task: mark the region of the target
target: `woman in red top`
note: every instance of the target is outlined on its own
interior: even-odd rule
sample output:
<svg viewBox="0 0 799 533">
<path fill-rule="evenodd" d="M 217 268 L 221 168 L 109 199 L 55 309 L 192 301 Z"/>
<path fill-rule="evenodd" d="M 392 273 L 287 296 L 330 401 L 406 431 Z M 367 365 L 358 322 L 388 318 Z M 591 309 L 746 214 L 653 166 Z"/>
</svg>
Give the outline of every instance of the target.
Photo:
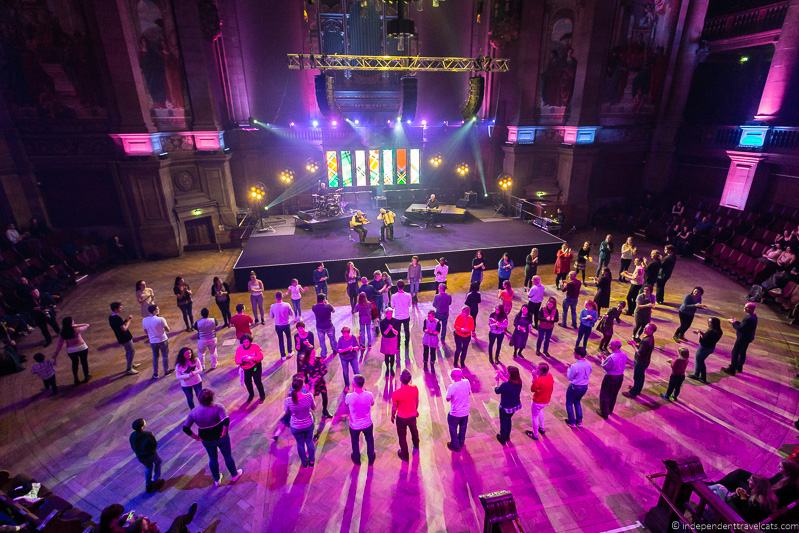
<svg viewBox="0 0 799 533">
<path fill-rule="evenodd" d="M 555 279 L 555 286 L 558 287 L 561 281 L 566 279 L 567 276 L 571 269 L 571 265 L 573 257 L 572 251 L 567 243 L 563 243 L 561 249 L 556 252 L 556 259 L 554 267 Z"/>
<path fill-rule="evenodd" d="M 531 406 L 531 413 L 533 430 L 525 432 L 527 436 L 534 440 L 539 440 L 538 434 L 545 435 L 543 410 L 550 402 L 554 385 L 554 381 L 553 377 L 549 372 L 549 367 L 547 363 L 540 363 L 531 386 L 531 391 L 533 395 Z"/>
<path fill-rule="evenodd" d="M 502 302 L 503 308 L 506 315 L 510 315 L 512 309 L 514 292 L 508 279 L 503 282 L 503 288 L 498 293 L 498 297 Z"/>
<path fill-rule="evenodd" d="M 259 403 L 263 403 L 265 399 L 265 394 L 262 382 L 262 366 L 263 354 L 259 345 L 252 342 L 252 337 L 244 334 L 240 340 L 240 346 L 236 349 L 235 362 L 240 368 L 244 375 L 244 384 L 249 394 L 247 402 L 252 401 L 254 397 L 253 384 L 253 380 L 259 393 Z"/>
<path fill-rule="evenodd" d="M 545 305 L 539 311 L 539 330 L 536 345 L 536 355 L 542 356 L 541 348 L 543 342 L 543 355 L 550 356 L 548 349 L 550 340 L 555 323 L 558 321 L 559 317 L 557 306 L 557 302 L 554 297 L 550 297 Z"/>
</svg>

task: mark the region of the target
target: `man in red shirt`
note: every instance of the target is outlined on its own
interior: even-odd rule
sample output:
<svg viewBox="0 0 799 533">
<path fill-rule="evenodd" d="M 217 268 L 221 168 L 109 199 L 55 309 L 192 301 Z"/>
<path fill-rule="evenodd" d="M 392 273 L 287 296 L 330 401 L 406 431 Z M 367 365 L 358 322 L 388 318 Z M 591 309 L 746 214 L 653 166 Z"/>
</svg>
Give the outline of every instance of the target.
<svg viewBox="0 0 799 533">
<path fill-rule="evenodd" d="M 538 434 L 545 435 L 543 410 L 550 403 L 554 385 L 554 381 L 553 377 L 549 372 L 549 367 L 547 363 L 539 363 L 536 375 L 531 386 L 531 390 L 533 394 L 531 408 L 531 414 L 533 430 L 525 432 L 527 436 L 534 440 L 539 440 Z"/>
<path fill-rule="evenodd" d="M 412 377 L 410 372 L 407 369 L 402 371 L 400 378 L 401 387 L 392 393 L 392 408 L 391 419 L 392 423 L 396 423 L 400 449 L 398 450 L 397 454 L 400 459 L 404 461 L 409 461 L 409 453 L 407 445 L 406 436 L 407 429 L 410 429 L 414 452 L 418 451 L 419 445 L 419 436 L 417 426 L 419 396 L 418 389 L 415 385 L 410 385 Z"/>
<path fill-rule="evenodd" d="M 252 332 L 250 327 L 254 322 L 252 317 L 244 313 L 245 306 L 239 303 L 236 307 L 237 314 L 230 319 L 230 323 L 234 326 L 236 338 L 239 340 L 245 335 L 252 337 Z"/>
</svg>

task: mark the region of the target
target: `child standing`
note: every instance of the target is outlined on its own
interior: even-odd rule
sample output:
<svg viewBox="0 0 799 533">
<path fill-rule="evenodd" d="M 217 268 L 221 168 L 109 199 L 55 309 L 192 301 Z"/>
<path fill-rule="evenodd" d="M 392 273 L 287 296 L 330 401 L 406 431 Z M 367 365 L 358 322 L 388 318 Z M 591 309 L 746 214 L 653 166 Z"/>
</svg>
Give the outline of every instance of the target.
<svg viewBox="0 0 799 533">
<path fill-rule="evenodd" d="M 666 393 L 661 395 L 661 397 L 667 400 L 672 399 L 676 401 L 678 398 L 681 388 L 681 386 L 685 379 L 686 371 L 689 361 L 689 349 L 680 347 L 678 350 L 678 356 L 671 360 L 670 364 L 672 371 L 669 381 Z"/>
<path fill-rule="evenodd" d="M 306 289 L 299 284 L 298 279 L 293 278 L 288 289 L 290 296 L 292 308 L 293 309 L 296 321 L 302 320 L 301 302 L 301 298 Z"/>
<path fill-rule="evenodd" d="M 599 321 L 596 328 L 602 335 L 599 345 L 599 350 L 604 354 L 609 354 L 608 347 L 614 332 L 614 323 L 621 323 L 620 317 L 626 305 L 624 301 L 619 301 L 616 308 L 609 308 L 603 317 Z"/>
<path fill-rule="evenodd" d="M 32 373 L 42 379 L 44 387 L 44 391 L 50 390 L 52 395 L 57 394 L 57 389 L 55 373 L 56 358 L 55 357 L 51 360 L 46 360 L 44 354 L 40 353 L 36 353 L 33 357 L 35 362 L 31 369 Z"/>
</svg>

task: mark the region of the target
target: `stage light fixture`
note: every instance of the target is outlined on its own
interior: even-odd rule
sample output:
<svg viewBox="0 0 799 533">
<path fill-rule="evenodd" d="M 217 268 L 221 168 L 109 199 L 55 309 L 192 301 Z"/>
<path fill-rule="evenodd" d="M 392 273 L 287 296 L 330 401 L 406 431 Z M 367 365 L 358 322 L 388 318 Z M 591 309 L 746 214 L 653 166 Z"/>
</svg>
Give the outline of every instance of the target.
<svg viewBox="0 0 799 533">
<path fill-rule="evenodd" d="M 313 120 L 311 124 L 313 128 L 315 128 L 319 126 L 319 122 L 317 120 Z"/>
<path fill-rule="evenodd" d="M 338 123 L 338 121 L 337 120 L 333 120 L 331 123 L 332 128 L 333 127 L 337 127 Z"/>
<path fill-rule="evenodd" d="M 355 125 L 359 125 L 360 123 L 358 119 L 355 119 L 354 122 Z"/>
<path fill-rule="evenodd" d="M 397 122 L 401 122 L 401 116 L 397 116 L 396 119 Z"/>
<path fill-rule="evenodd" d="M 290 169 L 284 169 L 278 175 L 279 179 L 283 185 L 290 185 L 294 180 L 294 172 Z"/>
<path fill-rule="evenodd" d="M 427 126 L 427 121 L 423 119 L 421 122 L 421 123 L 423 127 L 426 126 Z"/>
<path fill-rule="evenodd" d="M 260 182 L 250 187 L 249 192 L 248 199 L 252 204 L 257 205 L 263 202 L 266 196 L 266 190 L 264 185 Z"/>
<path fill-rule="evenodd" d="M 295 125 L 295 124 L 293 121 L 289 123 L 289 125 L 290 127 L 294 127 Z"/>
<path fill-rule="evenodd" d="M 429 162 L 432 167 L 437 168 L 443 163 L 443 158 L 441 154 L 436 154 L 430 158 Z"/>
<path fill-rule="evenodd" d="M 306 161 L 305 167 L 306 171 L 310 174 L 314 174 L 319 170 L 319 166 L 317 162 L 313 160 L 309 159 L 310 160 Z"/>
<path fill-rule="evenodd" d="M 406 122 L 406 124 L 410 125 L 413 122 L 409 119 L 407 119 Z"/>
<path fill-rule="evenodd" d="M 500 189 L 504 191 L 509 191 L 512 187 L 513 182 L 512 177 L 508 174 L 502 174 L 499 175 L 497 179 L 497 183 Z"/>
<path fill-rule="evenodd" d="M 457 174 L 461 177 L 464 177 L 469 174 L 470 170 L 470 168 L 468 164 L 464 162 L 462 162 L 457 166 L 455 170 Z"/>
</svg>

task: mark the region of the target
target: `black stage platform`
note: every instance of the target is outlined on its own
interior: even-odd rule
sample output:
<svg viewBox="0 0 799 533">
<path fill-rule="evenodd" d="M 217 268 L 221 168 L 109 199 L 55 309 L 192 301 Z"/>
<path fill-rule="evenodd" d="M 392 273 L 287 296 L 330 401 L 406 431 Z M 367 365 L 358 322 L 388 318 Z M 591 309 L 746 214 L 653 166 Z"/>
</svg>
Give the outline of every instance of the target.
<svg viewBox="0 0 799 533">
<path fill-rule="evenodd" d="M 347 261 L 353 261 L 362 274 L 370 275 L 376 269 L 385 270 L 388 263 L 409 262 L 411 255 L 417 255 L 423 260 L 446 256 L 451 272 L 465 272 L 471 270 L 471 261 L 477 248 L 483 250 L 489 269 L 494 269 L 503 252 L 508 252 L 517 266 L 524 266 L 524 258 L 532 247 L 538 247 L 542 263 L 552 263 L 563 240 L 542 230 L 515 219 L 508 219 L 484 221 L 468 216 L 463 223 L 450 223 L 441 228 L 425 228 L 404 226 L 399 223 L 399 216 L 395 228 L 395 240 L 384 243 L 383 247 L 359 244 L 355 233 L 346 228 L 309 232 L 296 229 L 294 235 L 279 235 L 249 239 L 234 267 L 235 284 L 238 291 L 245 291 L 249 272 L 254 269 L 269 290 L 286 288 L 294 276 L 304 285 L 311 285 L 313 268 L 322 260 L 328 268 L 332 282 L 342 282 Z M 367 226 L 370 237 L 379 236 L 379 223 L 376 219 L 376 209 L 366 213 L 372 223 Z M 391 275 L 395 281 L 401 278 Z"/>
</svg>

